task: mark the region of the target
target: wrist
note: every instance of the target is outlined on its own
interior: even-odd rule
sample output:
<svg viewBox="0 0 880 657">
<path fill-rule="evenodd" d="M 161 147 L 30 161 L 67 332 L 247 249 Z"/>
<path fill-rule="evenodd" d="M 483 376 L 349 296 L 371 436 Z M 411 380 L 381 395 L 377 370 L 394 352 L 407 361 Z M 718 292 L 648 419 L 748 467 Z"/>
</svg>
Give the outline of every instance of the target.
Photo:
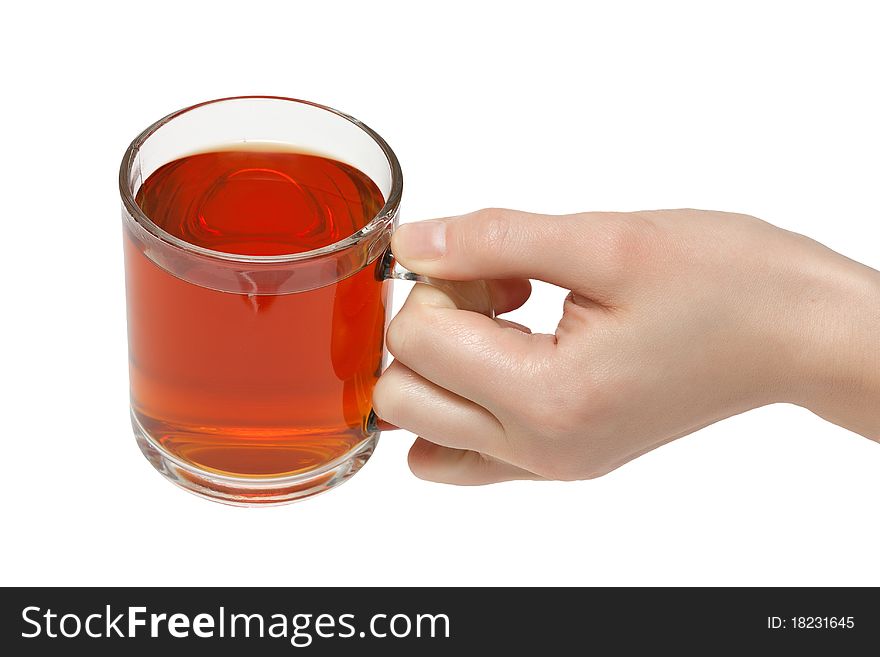
<svg viewBox="0 0 880 657">
<path fill-rule="evenodd" d="M 880 272 L 838 256 L 839 261 L 825 271 L 820 293 L 807 296 L 804 320 L 806 341 L 803 347 L 804 371 L 800 388 L 801 398 L 798 402 L 821 417 L 872 439 L 880 441 Z"/>
</svg>

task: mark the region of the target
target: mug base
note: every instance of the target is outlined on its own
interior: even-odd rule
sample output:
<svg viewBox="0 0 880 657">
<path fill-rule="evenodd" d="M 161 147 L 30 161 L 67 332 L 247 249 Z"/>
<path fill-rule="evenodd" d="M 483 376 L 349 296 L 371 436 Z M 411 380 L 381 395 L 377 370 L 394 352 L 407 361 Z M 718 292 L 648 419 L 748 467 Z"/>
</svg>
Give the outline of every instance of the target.
<svg viewBox="0 0 880 657">
<path fill-rule="evenodd" d="M 146 458 L 160 474 L 181 488 L 206 499 L 234 506 L 263 506 L 287 504 L 304 499 L 335 488 L 356 473 L 372 455 L 379 438 L 380 431 L 373 432 L 351 451 L 340 458 L 312 471 L 281 477 L 237 476 L 208 471 L 186 462 L 169 453 L 152 438 L 132 412 L 132 424 L 137 444 Z"/>
</svg>

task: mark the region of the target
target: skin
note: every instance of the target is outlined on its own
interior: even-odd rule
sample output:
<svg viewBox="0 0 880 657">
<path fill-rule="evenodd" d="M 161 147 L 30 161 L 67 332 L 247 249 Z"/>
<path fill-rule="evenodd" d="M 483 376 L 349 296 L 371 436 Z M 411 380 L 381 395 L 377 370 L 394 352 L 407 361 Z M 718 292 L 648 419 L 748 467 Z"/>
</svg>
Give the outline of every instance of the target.
<svg viewBox="0 0 880 657">
<path fill-rule="evenodd" d="M 816 242 L 746 215 L 693 210 L 551 216 L 492 208 L 461 216 L 400 226 L 391 246 L 401 264 L 421 274 L 456 281 L 486 280 L 497 314 L 517 308 L 530 296 L 529 279 L 538 279 L 570 289 L 555 335 L 532 334 L 527 328 L 478 313 L 480 301 L 465 302 L 441 287 L 417 284 L 387 331 L 387 347 L 395 358 L 374 391 L 374 409 L 384 420 L 419 435 L 409 454 L 410 469 L 422 479 L 471 486 L 513 479 L 588 479 L 603 475 L 646 452 L 717 421 L 766 404 L 790 402 L 875 441 L 880 441 L 880 272 L 845 258 Z"/>
</svg>

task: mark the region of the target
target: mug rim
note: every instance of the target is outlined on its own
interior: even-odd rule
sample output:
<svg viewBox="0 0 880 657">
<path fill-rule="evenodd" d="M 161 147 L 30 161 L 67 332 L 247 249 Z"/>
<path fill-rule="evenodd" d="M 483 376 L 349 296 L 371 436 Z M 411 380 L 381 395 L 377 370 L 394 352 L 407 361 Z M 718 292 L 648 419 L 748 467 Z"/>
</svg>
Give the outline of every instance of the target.
<svg viewBox="0 0 880 657">
<path fill-rule="evenodd" d="M 133 140 L 124 153 L 119 172 L 119 188 L 123 204 L 129 217 L 149 233 L 170 246 L 192 253 L 229 262 L 250 264 L 267 263 L 289 263 L 319 258 L 342 251 L 357 245 L 370 236 L 384 229 L 397 212 L 402 194 L 402 170 L 395 154 L 388 144 L 379 134 L 357 119 L 334 108 L 310 101 L 282 96 L 256 95 L 245 95 L 220 98 L 202 102 L 181 109 L 169 114 L 150 125 Z M 391 172 L 391 188 L 384 205 L 368 223 L 356 232 L 331 244 L 308 251 L 289 254 L 267 255 L 249 255 L 224 252 L 202 247 L 172 235 L 153 222 L 136 203 L 130 179 L 139 149 L 160 128 L 181 115 L 208 105 L 225 102 L 242 100 L 266 100 L 290 102 L 306 105 L 331 113 L 350 122 L 364 132 L 379 146 L 386 158 Z"/>
</svg>

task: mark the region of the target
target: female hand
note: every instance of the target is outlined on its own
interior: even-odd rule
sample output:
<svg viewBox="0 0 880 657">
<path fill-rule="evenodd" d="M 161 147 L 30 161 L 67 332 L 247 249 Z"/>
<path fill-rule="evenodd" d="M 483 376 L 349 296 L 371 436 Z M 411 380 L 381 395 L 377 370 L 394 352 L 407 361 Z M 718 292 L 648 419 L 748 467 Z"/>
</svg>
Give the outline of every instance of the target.
<svg viewBox="0 0 880 657">
<path fill-rule="evenodd" d="M 418 284 L 388 329 L 387 345 L 395 360 L 381 377 L 374 392 L 375 411 L 382 419 L 420 435 L 410 452 L 409 465 L 419 478 L 458 484 L 481 484 L 520 478 L 582 479 L 599 476 L 654 448 L 724 418 L 768 403 L 796 403 L 870 438 L 880 441 L 880 274 L 806 238 L 745 215 L 692 210 L 547 216 L 508 210 L 483 210 L 469 215 L 404 225 L 395 232 L 392 250 L 403 265 L 422 274 L 452 280 L 488 279 L 497 313 L 519 307 L 529 296 L 529 277 L 570 289 L 555 335 L 531 334 L 527 328 L 458 308 L 442 290 Z"/>
</svg>

